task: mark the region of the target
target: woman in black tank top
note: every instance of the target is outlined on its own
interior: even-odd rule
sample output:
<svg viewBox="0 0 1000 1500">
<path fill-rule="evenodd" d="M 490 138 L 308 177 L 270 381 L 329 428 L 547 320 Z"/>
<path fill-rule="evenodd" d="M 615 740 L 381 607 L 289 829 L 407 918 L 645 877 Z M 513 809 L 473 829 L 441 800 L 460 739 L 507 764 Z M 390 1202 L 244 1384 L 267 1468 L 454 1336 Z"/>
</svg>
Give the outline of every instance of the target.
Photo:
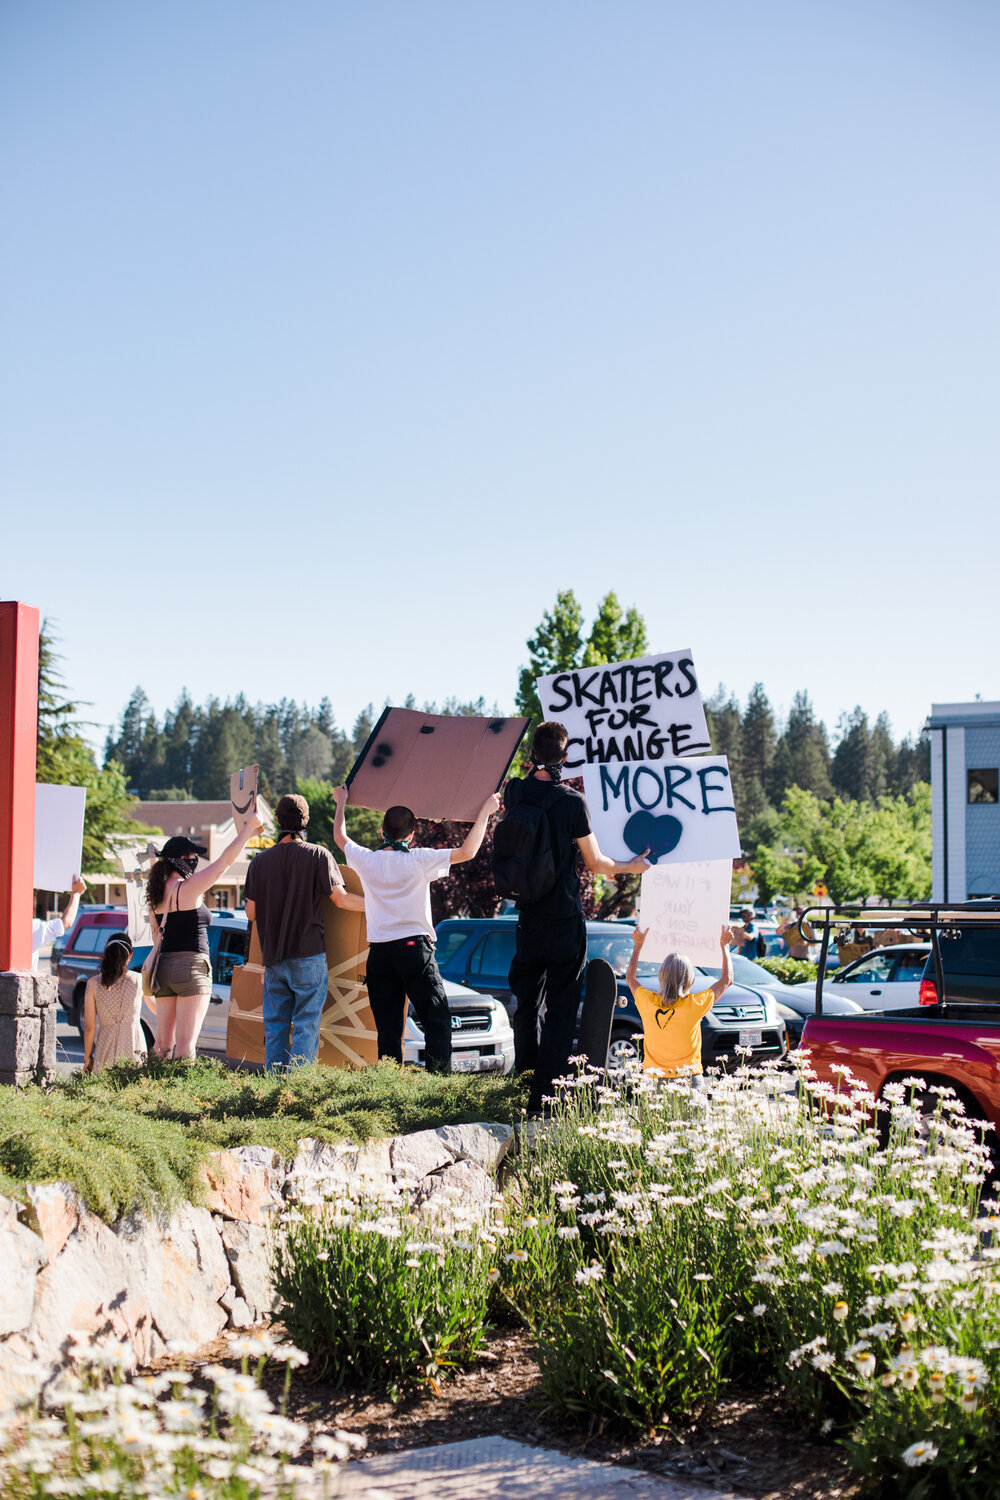
<svg viewBox="0 0 1000 1500">
<path fill-rule="evenodd" d="M 211 996 L 212 979 L 208 937 L 211 915 L 202 898 L 241 854 L 248 840 L 264 826 L 255 812 L 241 831 L 214 862 L 198 870 L 199 856 L 207 855 L 207 848 L 182 835 L 168 839 L 149 873 L 145 892 L 155 936 L 162 935 L 154 979 L 154 990 L 157 1027 L 155 1050 L 158 1055 L 192 1059 Z"/>
</svg>

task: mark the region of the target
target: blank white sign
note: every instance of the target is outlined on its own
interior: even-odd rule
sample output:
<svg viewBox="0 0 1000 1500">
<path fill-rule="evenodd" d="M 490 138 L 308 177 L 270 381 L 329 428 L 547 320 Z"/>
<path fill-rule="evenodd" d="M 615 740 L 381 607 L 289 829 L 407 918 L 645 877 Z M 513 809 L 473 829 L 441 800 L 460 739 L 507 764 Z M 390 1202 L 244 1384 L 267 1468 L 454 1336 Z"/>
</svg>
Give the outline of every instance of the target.
<svg viewBox="0 0 1000 1500">
<path fill-rule="evenodd" d="M 719 967 L 721 963 L 720 931 L 728 922 L 731 886 L 732 860 L 661 864 L 643 873 L 637 922 L 640 928 L 649 930 L 641 955 L 641 960 L 659 963 L 670 953 L 683 953 L 696 964 L 708 967 Z"/>
<path fill-rule="evenodd" d="M 68 891 L 74 878 L 82 873 L 82 842 L 87 788 L 67 785 L 36 784 L 34 875 L 34 889 L 56 892 Z"/>
</svg>

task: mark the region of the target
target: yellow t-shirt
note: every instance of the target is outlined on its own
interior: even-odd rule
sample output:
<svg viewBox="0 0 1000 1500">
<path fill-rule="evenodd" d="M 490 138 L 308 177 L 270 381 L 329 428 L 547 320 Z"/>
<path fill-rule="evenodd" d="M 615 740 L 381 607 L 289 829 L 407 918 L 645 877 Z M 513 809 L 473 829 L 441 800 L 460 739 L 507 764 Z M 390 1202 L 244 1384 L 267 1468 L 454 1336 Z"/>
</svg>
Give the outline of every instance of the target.
<svg viewBox="0 0 1000 1500">
<path fill-rule="evenodd" d="M 701 1074 L 701 1018 L 712 1008 L 715 998 L 712 988 L 668 1002 L 658 993 L 639 985 L 635 993 L 636 1005 L 643 1023 L 644 1043 L 644 1069 L 661 1069 L 668 1076 L 677 1076 L 683 1072 Z"/>
</svg>

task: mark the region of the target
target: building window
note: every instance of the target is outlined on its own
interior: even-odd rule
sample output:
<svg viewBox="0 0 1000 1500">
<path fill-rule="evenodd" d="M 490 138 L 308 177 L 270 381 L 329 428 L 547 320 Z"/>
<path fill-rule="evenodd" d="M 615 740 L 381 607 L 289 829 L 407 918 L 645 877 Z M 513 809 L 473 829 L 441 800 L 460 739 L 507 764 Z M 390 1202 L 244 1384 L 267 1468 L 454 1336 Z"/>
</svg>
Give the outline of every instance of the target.
<svg viewBox="0 0 1000 1500">
<path fill-rule="evenodd" d="M 998 785 L 1000 774 L 997 768 L 980 768 L 967 771 L 968 804 L 996 804 L 1000 798 L 1000 789 Z"/>
<path fill-rule="evenodd" d="M 214 893 L 214 901 L 216 909 L 221 910 L 226 910 L 229 906 L 229 891 L 216 889 Z"/>
</svg>

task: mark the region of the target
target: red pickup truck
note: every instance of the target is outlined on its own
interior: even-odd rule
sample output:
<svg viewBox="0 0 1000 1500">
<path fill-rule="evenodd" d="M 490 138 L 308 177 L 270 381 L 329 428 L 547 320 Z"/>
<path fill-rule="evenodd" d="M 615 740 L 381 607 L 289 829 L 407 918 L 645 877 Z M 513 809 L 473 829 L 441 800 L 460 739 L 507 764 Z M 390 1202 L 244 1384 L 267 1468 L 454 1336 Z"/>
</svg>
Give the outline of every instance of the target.
<svg viewBox="0 0 1000 1500">
<path fill-rule="evenodd" d="M 971 1118 L 984 1119 L 1000 1134 L 1000 902 L 980 901 L 951 906 L 912 905 L 905 909 L 819 909 L 808 914 L 814 927 L 823 929 L 824 948 L 819 971 L 822 975 L 832 927 L 847 920 L 872 928 L 908 929 L 930 934 L 932 949 L 921 985 L 921 1004 L 911 1009 L 833 1017 L 822 1015 L 821 986 L 817 984 L 817 1013 L 807 1021 L 801 1042 L 818 1077 L 836 1085 L 844 1066 L 879 1099 L 888 1084 L 920 1077 L 929 1087 L 922 1092 L 928 1109 L 937 1103 L 931 1086 L 944 1084 L 953 1088 Z"/>
</svg>

